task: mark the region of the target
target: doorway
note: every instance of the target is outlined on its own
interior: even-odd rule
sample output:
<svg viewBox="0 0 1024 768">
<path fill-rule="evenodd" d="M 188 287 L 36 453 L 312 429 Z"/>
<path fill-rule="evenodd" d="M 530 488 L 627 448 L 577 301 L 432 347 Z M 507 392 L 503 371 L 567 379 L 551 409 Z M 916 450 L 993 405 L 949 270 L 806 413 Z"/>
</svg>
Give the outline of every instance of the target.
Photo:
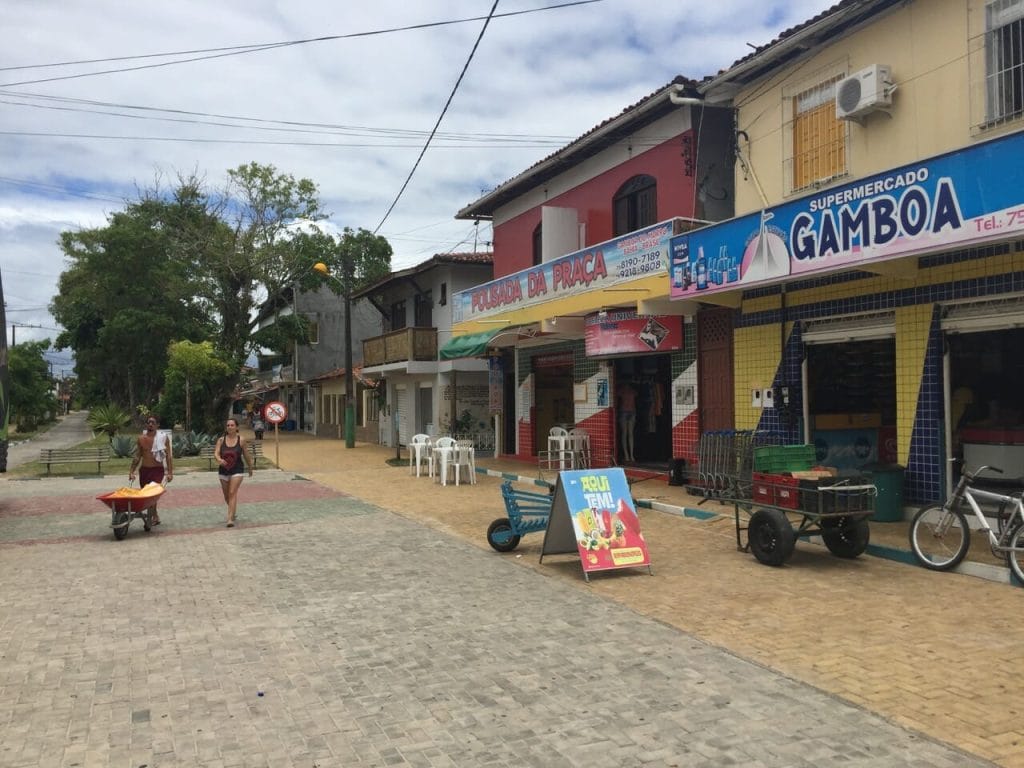
<svg viewBox="0 0 1024 768">
<path fill-rule="evenodd" d="M 671 437 L 672 422 L 670 390 L 671 376 L 671 359 L 669 355 L 655 355 L 616 359 L 613 364 L 616 391 L 621 392 L 628 384 L 635 392 L 635 418 L 632 422 L 632 446 L 633 460 L 629 461 L 624 449 L 624 441 L 629 437 L 622 433 L 625 421 L 617 417 L 621 404 L 617 396 L 616 411 L 617 436 L 616 459 L 618 464 L 642 467 L 667 471 L 672 455 Z"/>
<path fill-rule="evenodd" d="M 534 420 L 535 427 L 533 451 L 535 455 L 547 450 L 548 437 L 551 427 L 560 426 L 569 429 L 575 426 L 575 419 L 573 395 L 573 360 L 571 352 L 535 357 L 533 363 L 535 393 Z"/>
</svg>

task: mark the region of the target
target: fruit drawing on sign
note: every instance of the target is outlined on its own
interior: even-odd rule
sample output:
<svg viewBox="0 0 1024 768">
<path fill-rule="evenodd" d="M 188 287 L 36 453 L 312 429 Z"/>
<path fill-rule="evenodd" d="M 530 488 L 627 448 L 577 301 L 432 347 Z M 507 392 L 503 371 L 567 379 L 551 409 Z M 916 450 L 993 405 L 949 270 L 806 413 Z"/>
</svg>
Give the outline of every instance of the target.
<svg viewBox="0 0 1024 768">
<path fill-rule="evenodd" d="M 623 498 L 619 499 L 614 513 L 611 509 L 583 508 L 574 514 L 574 523 L 578 536 L 577 544 L 588 563 L 594 566 L 603 565 L 607 567 L 630 564 L 643 561 L 642 546 L 644 542 L 636 515 Z"/>
</svg>

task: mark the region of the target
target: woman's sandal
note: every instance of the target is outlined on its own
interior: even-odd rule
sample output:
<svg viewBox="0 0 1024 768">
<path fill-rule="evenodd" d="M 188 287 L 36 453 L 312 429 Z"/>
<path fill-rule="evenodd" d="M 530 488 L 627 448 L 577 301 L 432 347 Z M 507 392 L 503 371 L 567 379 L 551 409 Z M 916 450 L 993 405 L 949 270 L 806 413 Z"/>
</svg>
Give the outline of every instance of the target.
<svg viewBox="0 0 1024 768">
<path fill-rule="evenodd" d="M 232 521 L 228 521 L 226 525 L 228 528 L 234 527 L 235 523 Z"/>
</svg>

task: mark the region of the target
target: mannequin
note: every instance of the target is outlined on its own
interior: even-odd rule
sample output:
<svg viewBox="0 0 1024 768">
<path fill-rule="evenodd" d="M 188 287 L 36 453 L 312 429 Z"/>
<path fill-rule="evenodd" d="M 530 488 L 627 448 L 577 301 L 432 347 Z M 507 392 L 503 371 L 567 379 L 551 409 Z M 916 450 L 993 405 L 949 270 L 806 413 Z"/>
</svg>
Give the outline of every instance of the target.
<svg viewBox="0 0 1024 768">
<path fill-rule="evenodd" d="M 623 461 L 633 462 L 635 458 L 634 453 L 634 435 L 636 419 L 636 407 L 637 391 L 628 380 L 620 389 L 619 396 L 618 423 L 621 439 Z"/>
</svg>

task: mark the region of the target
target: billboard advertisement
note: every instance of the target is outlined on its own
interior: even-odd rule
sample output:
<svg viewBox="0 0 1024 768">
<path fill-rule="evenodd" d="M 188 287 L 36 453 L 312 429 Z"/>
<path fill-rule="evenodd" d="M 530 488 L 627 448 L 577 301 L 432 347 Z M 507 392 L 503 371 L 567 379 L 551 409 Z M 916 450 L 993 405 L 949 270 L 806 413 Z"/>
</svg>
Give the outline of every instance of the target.
<svg viewBox="0 0 1024 768">
<path fill-rule="evenodd" d="M 1024 133 L 1018 133 L 812 194 L 798 200 L 672 238 L 670 264 L 670 298 L 691 300 L 699 295 L 769 283 L 900 257 L 968 247 L 985 242 L 1020 236 L 1024 231 L 1024 162 Z"/>
<path fill-rule="evenodd" d="M 484 318 L 498 313 L 532 306 L 568 295 L 600 290 L 649 276 L 667 274 L 670 240 L 675 231 L 676 220 L 669 220 L 558 258 L 455 294 L 453 298 L 453 321 L 457 323 Z"/>
<path fill-rule="evenodd" d="M 683 320 L 681 316 L 662 316 L 638 315 L 633 309 L 589 314 L 585 319 L 584 332 L 586 356 L 591 357 L 631 354 L 663 353 L 683 349 Z"/>
</svg>

